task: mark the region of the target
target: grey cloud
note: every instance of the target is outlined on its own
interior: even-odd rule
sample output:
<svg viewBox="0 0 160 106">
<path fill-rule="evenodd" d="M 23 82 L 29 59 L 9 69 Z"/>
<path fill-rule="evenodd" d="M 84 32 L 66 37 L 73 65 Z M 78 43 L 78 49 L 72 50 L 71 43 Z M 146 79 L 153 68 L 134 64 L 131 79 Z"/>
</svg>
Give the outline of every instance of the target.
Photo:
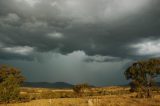
<svg viewBox="0 0 160 106">
<path fill-rule="evenodd" d="M 116 57 L 106 56 L 94 55 L 96 56 L 88 56 L 83 60 L 86 62 L 103 62 L 101 63 L 108 62 L 112 62 L 117 61 L 115 62 L 121 61 L 121 59 Z"/>
<path fill-rule="evenodd" d="M 125 58 L 133 58 L 137 56 L 137 55 L 133 53 L 136 49 L 132 48 L 128 45 L 136 44 L 140 42 L 145 38 L 159 39 L 159 35 L 160 33 L 159 29 L 160 25 L 159 21 L 160 13 L 158 8 L 158 4 L 160 4 L 158 0 L 153 1 L 149 0 L 136 1 L 128 0 L 115 1 L 109 0 L 99 0 L 101 1 L 93 0 L 82 1 L 76 0 L 50 0 L 44 1 L 40 0 L 32 6 L 28 3 L 28 5 L 26 2 L 31 0 L 25 0 L 21 1 L 17 0 L 0 0 L 0 42 L 8 46 L 28 46 L 36 48 L 36 52 L 45 52 L 54 51 L 64 54 L 72 53 L 74 51 L 81 50 L 90 55 L 99 55 L 116 57 Z M 53 39 L 47 36 L 47 35 L 55 32 L 63 34 L 63 39 Z"/>
<path fill-rule="evenodd" d="M 135 45 L 130 45 L 131 47 L 137 49 L 137 51 L 135 51 L 135 54 L 139 55 L 143 55 L 150 56 L 159 57 L 160 55 L 159 56 L 160 51 L 159 47 L 160 49 L 160 39 L 152 40 L 154 39 L 147 39 L 143 40 L 141 43 L 133 44 Z"/>
<path fill-rule="evenodd" d="M 125 80 L 123 73 L 127 66 L 134 61 L 143 58 L 147 58 L 155 56 L 159 56 L 159 51 L 160 29 L 160 8 L 159 10 L 160 0 L 35 0 L 36 2 L 32 0 L 0 0 L 0 63 L 10 64 L 21 68 L 25 76 L 31 81 L 65 81 L 74 83 L 87 82 L 97 85 L 103 85 L 122 84 Z M 149 51 L 146 49 L 149 42 L 152 42 Z"/>
</svg>

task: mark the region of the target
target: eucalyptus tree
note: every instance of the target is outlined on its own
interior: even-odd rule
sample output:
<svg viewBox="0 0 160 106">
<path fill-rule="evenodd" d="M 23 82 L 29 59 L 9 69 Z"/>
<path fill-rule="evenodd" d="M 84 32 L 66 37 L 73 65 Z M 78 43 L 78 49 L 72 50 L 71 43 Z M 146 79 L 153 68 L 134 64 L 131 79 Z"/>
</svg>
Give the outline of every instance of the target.
<svg viewBox="0 0 160 106">
<path fill-rule="evenodd" d="M 158 76 L 160 73 L 160 58 L 155 58 L 151 59 L 138 61 L 134 63 L 129 67 L 127 69 L 124 74 L 125 74 L 125 76 L 127 80 L 131 79 L 132 80 L 130 84 L 131 86 L 131 90 L 138 91 L 141 96 L 150 97 L 152 96 L 151 92 L 151 88 L 153 85 L 155 79 L 154 78 Z"/>
<path fill-rule="evenodd" d="M 5 65 L 1 65 L 0 68 L 0 102 L 8 102 L 19 99 L 20 93 L 20 87 L 24 80 L 24 78 L 21 74 L 21 73 L 17 68 L 11 67 Z"/>
</svg>

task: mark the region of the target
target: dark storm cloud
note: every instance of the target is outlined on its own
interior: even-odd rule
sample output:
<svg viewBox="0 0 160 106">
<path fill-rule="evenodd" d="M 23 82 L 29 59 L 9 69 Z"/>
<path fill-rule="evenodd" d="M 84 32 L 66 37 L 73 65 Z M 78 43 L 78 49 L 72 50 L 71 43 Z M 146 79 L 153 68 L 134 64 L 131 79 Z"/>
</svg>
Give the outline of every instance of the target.
<svg viewBox="0 0 160 106">
<path fill-rule="evenodd" d="M 58 52 L 64 54 L 72 53 L 74 51 L 81 50 L 90 55 L 100 55 L 117 57 L 124 58 L 132 58 L 137 56 L 136 48 L 130 46 L 136 44 L 142 41 L 146 38 L 153 40 L 156 39 L 160 39 L 160 29 L 159 31 L 160 23 L 160 17 L 159 0 L 144 0 L 140 1 L 136 0 L 135 1 L 129 0 L 122 0 L 118 1 L 114 0 L 67 0 L 45 0 L 47 1 L 39 0 L 0 0 L 0 41 L 2 45 L 0 50 L 2 55 L 4 56 L 13 58 L 16 55 L 10 55 L 13 49 L 13 54 L 19 55 L 21 57 L 26 57 L 27 53 L 24 55 L 26 50 L 22 50 L 23 53 L 14 52 L 13 48 L 19 47 L 23 48 L 26 46 L 34 49 L 30 52 L 28 52 L 28 55 L 33 54 L 36 52 L 50 52 L 48 51 Z M 4 52 L 5 48 L 12 48 L 10 51 L 5 51 Z"/>
<path fill-rule="evenodd" d="M 0 63 L 13 65 L 20 68 L 29 81 L 65 81 L 75 83 L 87 82 L 96 85 L 103 85 L 124 84 L 126 81 L 123 74 L 124 70 L 134 61 L 141 58 L 156 56 L 160 56 L 160 16 L 160 0 L 0 0 Z"/>
</svg>

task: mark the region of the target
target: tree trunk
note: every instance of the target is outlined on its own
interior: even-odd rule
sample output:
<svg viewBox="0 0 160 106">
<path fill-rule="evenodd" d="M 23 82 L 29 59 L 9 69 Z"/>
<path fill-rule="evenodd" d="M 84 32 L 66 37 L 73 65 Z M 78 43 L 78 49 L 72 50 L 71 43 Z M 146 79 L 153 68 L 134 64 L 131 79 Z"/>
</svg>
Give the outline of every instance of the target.
<svg viewBox="0 0 160 106">
<path fill-rule="evenodd" d="M 147 87 L 147 98 L 151 98 L 152 96 L 151 88 L 149 87 Z"/>
</svg>

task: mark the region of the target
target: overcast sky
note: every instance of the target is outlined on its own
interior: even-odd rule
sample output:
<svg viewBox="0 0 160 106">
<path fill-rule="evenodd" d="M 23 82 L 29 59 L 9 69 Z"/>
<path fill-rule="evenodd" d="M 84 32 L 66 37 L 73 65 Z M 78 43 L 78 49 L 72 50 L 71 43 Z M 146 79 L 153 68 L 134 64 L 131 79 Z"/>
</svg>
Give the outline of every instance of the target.
<svg viewBox="0 0 160 106">
<path fill-rule="evenodd" d="M 88 83 L 101 86 L 106 85 L 118 85 L 127 83 L 123 74 L 126 68 L 134 61 L 145 58 L 159 57 L 160 53 L 160 0 L 0 0 L 0 64 L 7 64 L 19 68 L 28 81 L 39 81 L 56 82 L 62 81 L 72 83 Z"/>
</svg>

